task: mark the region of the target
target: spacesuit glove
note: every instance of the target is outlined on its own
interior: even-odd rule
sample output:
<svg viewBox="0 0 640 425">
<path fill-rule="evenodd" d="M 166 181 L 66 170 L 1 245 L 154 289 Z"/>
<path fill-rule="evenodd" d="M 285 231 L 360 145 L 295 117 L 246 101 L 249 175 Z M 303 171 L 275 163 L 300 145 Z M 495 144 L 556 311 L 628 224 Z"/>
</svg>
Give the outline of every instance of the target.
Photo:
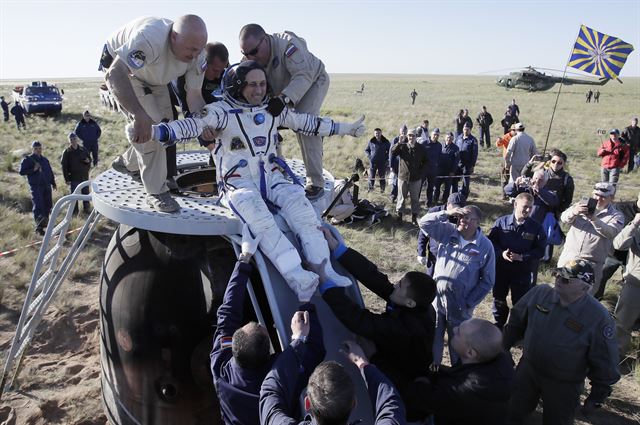
<svg viewBox="0 0 640 425">
<path fill-rule="evenodd" d="M 417 256 L 417 261 L 418 263 L 426 266 L 427 264 L 427 258 L 423 256 Z"/>
<path fill-rule="evenodd" d="M 242 234 L 241 253 L 246 254 L 253 255 L 256 251 L 259 243 L 262 237 L 261 233 L 254 237 L 251 232 L 248 225 L 245 223 L 242 230 Z"/>
<path fill-rule="evenodd" d="M 171 145 L 174 140 L 175 142 L 175 135 L 172 129 L 168 125 L 164 123 L 152 125 L 152 139 L 159 142 L 164 145 Z"/>
<path fill-rule="evenodd" d="M 273 116 L 276 117 L 280 115 L 284 109 L 286 105 L 285 100 L 281 96 L 277 96 L 270 99 L 267 105 L 266 110 L 268 112 Z"/>
<path fill-rule="evenodd" d="M 338 129 L 337 134 L 342 135 L 350 135 L 354 137 L 358 137 L 362 136 L 365 132 L 366 128 L 363 123 L 365 117 L 363 114 L 359 119 L 352 123 L 338 123 L 339 128 Z"/>
</svg>

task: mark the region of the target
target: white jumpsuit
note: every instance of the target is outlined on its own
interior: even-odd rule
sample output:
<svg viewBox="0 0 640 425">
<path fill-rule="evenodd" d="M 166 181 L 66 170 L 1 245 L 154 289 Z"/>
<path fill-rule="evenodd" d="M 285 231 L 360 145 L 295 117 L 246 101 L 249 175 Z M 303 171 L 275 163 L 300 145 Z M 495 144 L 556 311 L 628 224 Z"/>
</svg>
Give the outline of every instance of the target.
<svg viewBox="0 0 640 425">
<path fill-rule="evenodd" d="M 347 134 L 351 124 L 334 123 L 331 119 L 295 112 L 286 107 L 278 117 L 274 117 L 262 107 L 240 108 L 226 99 L 207 106 L 193 117 L 159 126 L 166 133 L 159 138 L 155 128 L 153 135 L 163 141 L 186 139 L 200 135 L 206 125 L 218 130 L 218 138 L 213 152 L 219 188 L 224 191 L 224 195 L 229 206 L 240 219 L 248 224 L 252 233 L 262 235 L 259 247 L 275 266 L 301 301 L 308 301 L 314 293 L 318 283 L 318 275 L 302 268 L 299 253 L 278 227 L 273 214 L 281 214 L 300 243 L 303 254 L 308 262 L 318 264 L 326 260 L 325 270 L 329 279 L 341 286 L 351 285 L 350 279 L 335 272 L 331 266 L 329 249 L 322 233 L 318 228 L 322 223 L 305 194 L 303 186 L 289 181 L 285 178 L 285 165 L 276 163 L 277 127 L 282 126 L 305 135 L 330 136 L 336 134 Z"/>
</svg>

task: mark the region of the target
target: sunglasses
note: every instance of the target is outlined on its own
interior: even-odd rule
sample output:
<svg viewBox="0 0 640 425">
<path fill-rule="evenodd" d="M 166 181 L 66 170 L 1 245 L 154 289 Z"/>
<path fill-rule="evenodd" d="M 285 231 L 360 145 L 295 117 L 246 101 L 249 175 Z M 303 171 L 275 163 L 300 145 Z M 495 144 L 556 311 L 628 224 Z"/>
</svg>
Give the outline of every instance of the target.
<svg viewBox="0 0 640 425">
<path fill-rule="evenodd" d="M 242 53 L 245 57 L 252 56 L 256 55 L 258 52 L 261 44 L 264 40 L 264 37 L 262 37 L 257 45 L 252 49 L 246 52 L 245 52 L 241 50 L 241 55 Z"/>
<path fill-rule="evenodd" d="M 553 164 L 557 164 L 556 163 L 560 165 L 563 165 L 564 162 L 563 161 L 551 160 L 552 165 Z"/>
</svg>

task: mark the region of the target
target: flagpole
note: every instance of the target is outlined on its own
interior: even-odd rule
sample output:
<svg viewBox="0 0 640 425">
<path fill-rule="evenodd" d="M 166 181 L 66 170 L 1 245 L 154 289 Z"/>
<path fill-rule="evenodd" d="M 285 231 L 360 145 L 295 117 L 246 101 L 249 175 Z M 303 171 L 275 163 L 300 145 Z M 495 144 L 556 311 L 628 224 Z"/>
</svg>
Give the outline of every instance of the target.
<svg viewBox="0 0 640 425">
<path fill-rule="evenodd" d="M 575 41 L 573 46 L 572 45 L 568 60 L 566 62 L 561 80 L 560 85 L 555 101 L 550 121 L 547 133 L 543 150 L 542 156 L 544 156 L 547 147 L 551 129 L 552 125 L 559 99 L 561 93 L 564 80 L 566 76 L 567 67 L 570 60 L 572 56 L 575 44 Z M 575 40 L 579 37 L 582 26 L 582 24 L 579 29 Z"/>
</svg>

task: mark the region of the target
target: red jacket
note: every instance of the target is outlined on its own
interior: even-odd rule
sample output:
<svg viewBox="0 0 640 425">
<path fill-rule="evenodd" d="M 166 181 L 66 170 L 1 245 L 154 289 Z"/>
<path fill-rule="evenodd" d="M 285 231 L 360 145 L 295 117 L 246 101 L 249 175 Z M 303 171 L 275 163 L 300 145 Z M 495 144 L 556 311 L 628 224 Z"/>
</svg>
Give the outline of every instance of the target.
<svg viewBox="0 0 640 425">
<path fill-rule="evenodd" d="M 621 168 L 627 164 L 630 155 L 629 146 L 623 143 L 619 140 L 615 142 L 608 140 L 603 142 L 601 146 L 598 150 L 598 156 L 602 157 L 601 167 L 606 169 Z"/>
</svg>

